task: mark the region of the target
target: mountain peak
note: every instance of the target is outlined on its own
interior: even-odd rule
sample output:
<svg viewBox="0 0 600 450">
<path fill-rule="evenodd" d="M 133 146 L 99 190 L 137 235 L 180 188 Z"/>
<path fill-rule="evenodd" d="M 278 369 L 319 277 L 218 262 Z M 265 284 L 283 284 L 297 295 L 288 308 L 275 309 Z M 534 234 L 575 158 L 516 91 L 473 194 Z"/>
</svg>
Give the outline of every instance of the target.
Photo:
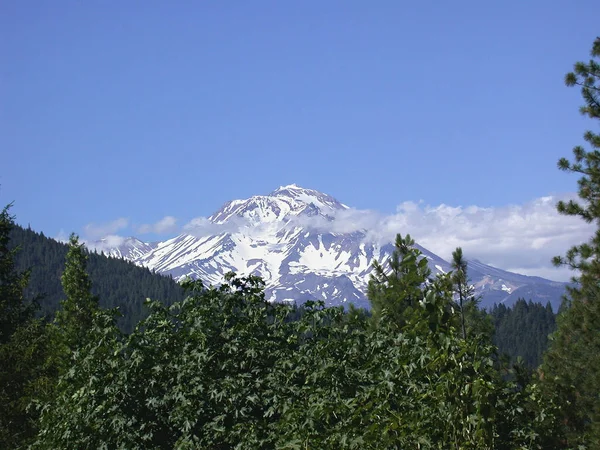
<svg viewBox="0 0 600 450">
<path fill-rule="evenodd" d="M 321 215 L 328 217 L 336 210 L 348 209 L 348 207 L 329 195 L 312 189 L 303 188 L 295 184 L 290 184 L 279 188 L 267 195 L 258 195 L 242 200 L 233 200 L 227 203 L 218 211 L 208 218 L 212 223 L 224 223 L 236 218 L 245 218 L 254 223 L 261 223 L 280 222 L 291 216 L 295 216 L 300 214 Z"/>
<path fill-rule="evenodd" d="M 303 190 L 307 190 L 306 189 L 294 183 L 290 184 L 281 186 L 274 191 L 273 190 L 274 193 L 280 191 L 291 189 Z"/>
<path fill-rule="evenodd" d="M 271 192 L 268 196 L 282 196 L 295 197 L 303 193 L 321 196 L 325 196 L 328 195 L 316 190 L 302 187 L 296 184 L 290 184 L 288 185 L 280 186 L 280 187 Z"/>
<path fill-rule="evenodd" d="M 288 198 L 296 202 L 299 202 L 308 205 L 312 204 L 319 208 L 331 209 L 335 210 L 340 209 L 348 209 L 348 207 L 340 202 L 332 196 L 316 190 L 302 187 L 295 184 L 289 184 L 291 185 L 281 186 L 277 189 L 269 194 L 268 197 L 281 197 Z"/>
</svg>

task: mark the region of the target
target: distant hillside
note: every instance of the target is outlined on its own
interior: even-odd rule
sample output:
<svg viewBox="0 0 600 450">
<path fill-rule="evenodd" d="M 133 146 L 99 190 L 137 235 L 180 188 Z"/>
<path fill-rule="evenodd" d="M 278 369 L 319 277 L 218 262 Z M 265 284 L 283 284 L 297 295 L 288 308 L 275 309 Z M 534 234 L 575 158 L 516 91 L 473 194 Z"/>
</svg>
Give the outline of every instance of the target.
<svg viewBox="0 0 600 450">
<path fill-rule="evenodd" d="M 91 253 L 88 262 L 88 269 L 93 285 L 93 293 L 99 297 L 100 305 L 105 308 L 118 307 L 123 315 L 119 320 L 119 325 L 123 331 L 130 332 L 138 321 L 147 315 L 143 303 L 147 297 L 168 304 L 184 299 L 183 290 L 172 278 L 154 273 L 149 270 L 122 259 Z M 21 250 L 16 257 L 16 266 L 19 271 L 31 268 L 30 284 L 26 292 L 28 297 L 43 295 L 40 301 L 42 315 L 54 314 L 64 296 L 61 284 L 61 277 L 64 267 L 68 246 L 29 229 L 28 230 L 16 225 L 11 234 L 11 247 L 20 246 Z"/>
</svg>

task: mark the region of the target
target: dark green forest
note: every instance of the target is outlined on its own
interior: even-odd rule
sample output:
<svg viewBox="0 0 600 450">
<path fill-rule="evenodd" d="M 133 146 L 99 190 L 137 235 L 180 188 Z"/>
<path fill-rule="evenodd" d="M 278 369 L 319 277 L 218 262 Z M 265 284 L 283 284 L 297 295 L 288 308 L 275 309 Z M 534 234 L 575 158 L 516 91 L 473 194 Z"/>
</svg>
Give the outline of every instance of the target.
<svg viewBox="0 0 600 450">
<path fill-rule="evenodd" d="M 159 299 L 167 305 L 183 300 L 183 290 L 172 278 L 157 275 L 149 270 L 119 258 L 107 257 L 101 254 L 92 253 L 88 255 L 87 267 L 92 283 L 92 294 L 98 296 L 101 308 L 118 308 L 122 316 L 117 322 L 124 332 L 131 332 L 135 326 L 148 313 L 143 304 L 147 298 Z M 15 270 L 20 271 L 30 270 L 29 282 L 25 290 L 25 297 L 30 298 L 39 297 L 40 315 L 53 315 L 59 308 L 60 302 L 65 296 L 61 283 L 61 276 L 64 270 L 65 262 L 68 246 L 28 229 L 15 225 L 11 231 L 9 248 L 21 248 L 15 256 Z"/>
<path fill-rule="evenodd" d="M 503 305 L 495 305 L 490 312 L 491 319 L 494 327 L 493 343 L 497 346 L 500 355 L 508 355 L 513 362 L 520 356 L 527 367 L 536 368 L 542 361 L 542 357 L 548 346 L 548 337 L 556 330 L 556 319 L 550 305 L 543 305 L 520 299 L 511 307 L 507 307 Z"/>
<path fill-rule="evenodd" d="M 466 259 L 459 247 L 453 254 L 452 272 L 434 276 L 410 235 L 397 235 L 394 253 L 386 263 L 375 261 L 368 289 L 371 311 L 324 306 L 323 302 L 307 302 L 300 307 L 265 301 L 263 280 L 227 274 L 222 285 L 215 288 L 190 279 L 177 288 L 174 281 L 121 261 L 90 254 L 73 234 L 67 246 L 52 242 L 45 251 L 44 236 L 17 227 L 8 206 L 0 214 L 0 448 L 55 449 L 59 448 L 298 449 L 600 449 L 600 135 L 589 131 L 583 135 L 591 151 L 575 146 L 572 160 L 561 158 L 558 169 L 578 175 L 578 200 L 557 203 L 558 212 L 598 225 L 589 241 L 566 250 L 552 262 L 573 268 L 577 274 L 556 319 L 549 307 L 520 300 L 512 309 L 497 305 L 490 313 L 481 310 L 469 282 Z M 593 44 L 591 61 L 577 63 L 565 79 L 566 86 L 579 86 L 584 102 L 580 112 L 591 119 L 600 119 L 600 37 Z"/>
</svg>

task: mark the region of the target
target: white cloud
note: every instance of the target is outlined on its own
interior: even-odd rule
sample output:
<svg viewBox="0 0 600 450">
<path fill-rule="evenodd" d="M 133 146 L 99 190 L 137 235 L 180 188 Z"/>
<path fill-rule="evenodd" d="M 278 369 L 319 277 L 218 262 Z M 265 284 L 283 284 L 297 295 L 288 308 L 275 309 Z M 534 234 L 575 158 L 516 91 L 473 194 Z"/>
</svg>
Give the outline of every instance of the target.
<svg viewBox="0 0 600 450">
<path fill-rule="evenodd" d="M 532 276 L 536 276 L 557 281 L 571 281 L 571 279 L 576 273 L 568 268 L 566 267 L 559 267 L 559 268 L 549 265 L 546 267 L 522 268 L 523 267 L 502 267 L 502 268 L 511 272 Z"/>
<path fill-rule="evenodd" d="M 150 233 L 161 234 L 173 233 L 173 232 L 177 231 L 177 219 L 172 216 L 165 216 L 157 222 L 153 224 L 145 224 L 137 226 L 134 230 L 139 234 L 146 234 Z"/>
<path fill-rule="evenodd" d="M 211 222 L 207 217 L 198 217 L 193 219 L 182 227 L 184 232 L 197 237 L 202 237 L 220 234 L 226 232 L 234 233 L 245 227 L 249 227 L 252 223 L 241 217 L 233 217 L 225 223 L 221 223 L 219 224 Z"/>
<path fill-rule="evenodd" d="M 129 223 L 128 219 L 124 218 L 119 218 L 110 222 L 102 224 L 97 224 L 93 223 L 87 224 L 84 228 L 84 235 L 87 240 L 93 240 L 102 238 L 108 235 L 114 235 L 118 231 L 127 227 Z"/>
<path fill-rule="evenodd" d="M 84 240 L 83 242 L 90 251 L 95 251 L 99 253 L 103 252 L 108 254 L 111 250 L 120 246 L 126 242 L 127 238 L 123 236 L 115 235 L 107 235 L 98 240 Z"/>
<path fill-rule="evenodd" d="M 360 230 L 368 230 L 376 228 L 381 222 L 384 216 L 375 211 L 369 210 L 361 210 L 351 208 L 337 211 L 333 215 L 329 214 L 325 217 L 321 215 L 315 216 L 301 215 L 292 217 L 288 223 L 289 227 L 301 227 L 310 229 L 319 232 L 344 233 L 349 233 Z"/>
<path fill-rule="evenodd" d="M 408 233 L 422 246 L 448 260 L 453 250 L 460 245 L 468 259 L 478 259 L 485 263 L 508 270 L 524 274 L 542 276 L 549 279 L 568 280 L 572 274 L 567 268 L 555 269 L 550 262 L 553 256 L 562 255 L 573 245 L 587 241 L 592 235 L 595 227 L 577 218 L 560 215 L 556 210 L 556 202 L 561 199 L 573 198 L 573 196 L 561 196 L 559 197 L 543 197 L 521 205 L 486 208 L 476 206 L 454 207 L 446 205 L 432 206 L 408 202 L 400 205 L 396 214 L 382 218 L 381 226 L 375 227 L 369 230 L 369 237 L 385 241 L 391 240 L 396 233 Z"/>
<path fill-rule="evenodd" d="M 109 248 L 117 247 L 122 245 L 126 240 L 126 238 L 122 236 L 116 235 L 108 235 L 103 238 L 102 242 Z"/>
<path fill-rule="evenodd" d="M 61 229 L 58 233 L 54 238 L 57 241 L 63 243 L 68 243 L 69 241 L 69 236 L 65 231 L 64 229 Z"/>
</svg>

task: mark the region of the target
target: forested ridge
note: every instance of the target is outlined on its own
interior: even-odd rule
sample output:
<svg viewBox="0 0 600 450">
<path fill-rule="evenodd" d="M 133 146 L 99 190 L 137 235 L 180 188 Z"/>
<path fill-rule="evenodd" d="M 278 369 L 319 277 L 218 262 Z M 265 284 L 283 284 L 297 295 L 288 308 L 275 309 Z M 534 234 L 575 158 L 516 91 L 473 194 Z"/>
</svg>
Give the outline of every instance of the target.
<svg viewBox="0 0 600 450">
<path fill-rule="evenodd" d="M 105 308 L 119 303 L 100 299 L 90 275 L 93 258 L 72 234 L 59 273 L 63 296 L 54 316 L 40 318 L 34 297 L 41 287 L 29 285 L 34 275 L 26 259 L 16 264 L 19 252 L 11 243 L 15 225 L 8 206 L 0 213 L 0 448 L 78 448 L 341 449 L 600 449 L 600 177 L 600 135 L 589 131 L 583 136 L 591 151 L 575 146 L 572 160 L 560 159 L 558 169 L 579 175 L 579 200 L 557 203 L 558 213 L 579 217 L 598 226 L 593 238 L 555 258 L 554 264 L 572 267 L 576 272 L 540 365 L 531 372 L 519 359 L 508 363 L 498 348 L 515 348 L 527 327 L 538 334 L 523 357 L 535 365 L 546 343 L 542 335 L 553 330 L 553 312 L 546 306 L 519 301 L 512 310 L 499 305 L 489 314 L 480 309 L 469 280 L 466 257 L 458 247 L 453 254 L 451 272 L 434 276 L 410 235 L 397 235 L 393 255 L 386 263 L 375 261 L 368 289 L 371 311 L 324 306 L 322 302 L 306 302 L 301 308 L 265 301 L 263 280 L 255 276 L 239 277 L 230 272 L 220 287 L 204 286 L 200 280 L 184 282 L 185 298 L 169 305 L 167 299 L 155 298 L 144 303 L 150 312 L 129 332 L 118 326 L 118 310 Z M 593 44 L 591 61 L 578 63 L 565 79 L 567 86 L 580 86 L 584 102 L 582 114 L 600 120 L 600 37 Z M 108 264 L 97 280 L 112 289 Z M 132 268 L 129 263 L 105 260 Z"/>
<path fill-rule="evenodd" d="M 126 332 L 131 332 L 135 326 L 147 313 L 144 303 L 147 298 L 158 299 L 168 305 L 183 299 L 183 289 L 172 278 L 160 275 L 123 259 L 106 256 L 102 254 L 90 253 L 87 262 L 87 266 L 92 284 L 92 293 L 99 298 L 100 306 L 104 308 L 118 308 L 122 316 L 118 320 L 119 326 Z M 40 306 L 39 315 L 54 315 L 65 295 L 61 283 L 61 276 L 64 270 L 65 262 L 68 246 L 34 231 L 15 225 L 11 231 L 9 247 L 22 249 L 15 256 L 15 270 L 20 271 L 30 270 L 29 281 L 24 295 L 29 298 L 40 297 L 39 302 Z"/>
</svg>

